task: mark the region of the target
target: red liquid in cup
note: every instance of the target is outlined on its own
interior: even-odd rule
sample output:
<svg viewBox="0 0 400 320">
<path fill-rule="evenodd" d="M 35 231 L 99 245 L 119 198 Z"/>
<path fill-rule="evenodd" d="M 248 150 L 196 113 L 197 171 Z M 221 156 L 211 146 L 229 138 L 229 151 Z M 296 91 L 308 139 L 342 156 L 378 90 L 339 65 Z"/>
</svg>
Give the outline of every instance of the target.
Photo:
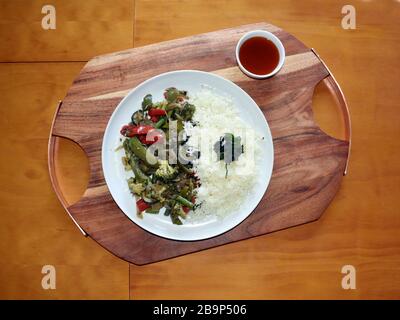
<svg viewBox="0 0 400 320">
<path fill-rule="evenodd" d="M 245 69 L 254 74 L 259 75 L 265 75 L 271 73 L 278 65 L 280 56 L 278 49 L 273 42 L 263 37 L 254 37 L 245 41 L 241 46 L 239 50 L 239 58 L 242 65 Z"/>
</svg>

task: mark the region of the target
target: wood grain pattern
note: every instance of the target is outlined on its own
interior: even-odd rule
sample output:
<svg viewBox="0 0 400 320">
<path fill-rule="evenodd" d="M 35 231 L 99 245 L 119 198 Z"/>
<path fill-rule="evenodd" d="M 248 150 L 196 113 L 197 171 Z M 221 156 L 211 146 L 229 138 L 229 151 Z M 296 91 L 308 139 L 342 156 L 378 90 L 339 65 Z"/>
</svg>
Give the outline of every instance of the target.
<svg viewBox="0 0 400 320">
<path fill-rule="evenodd" d="M 81 235 L 66 214 L 53 191 L 48 174 L 47 161 L 47 148 L 49 131 L 58 100 L 63 96 L 78 72 L 83 67 L 82 63 L 36 63 L 32 64 L 0 64 L 0 94 L 2 98 L 0 113 L 1 148 L 0 167 L 0 209 L 1 213 L 0 234 L 0 299 L 128 299 L 129 295 L 128 281 L 129 277 L 127 264 L 104 250 L 92 240 Z M 59 173 L 64 186 L 69 186 L 63 189 L 70 201 L 81 195 L 68 177 L 72 170 L 76 174 L 85 176 L 85 166 L 75 148 L 68 146 L 63 140 L 58 147 L 58 155 L 67 161 L 58 161 Z M 57 281 L 55 290 L 44 290 L 40 284 L 43 276 L 41 272 L 43 265 L 53 265 L 56 269 Z"/>
<path fill-rule="evenodd" d="M 0 61 L 15 62 L 26 61 L 86 61 L 96 55 L 131 48 L 133 43 L 134 0 L 87 0 L 83 1 L 75 0 L 54 0 L 47 2 L 39 0 L 0 0 Z M 42 18 L 46 15 L 41 13 L 42 7 L 47 4 L 52 5 L 56 8 L 56 30 L 44 30 L 41 25 Z"/>
<path fill-rule="evenodd" d="M 145 264 L 290 227 L 318 219 L 338 190 L 347 159 L 348 143 L 328 136 L 313 122 L 311 102 L 315 85 L 327 76 L 328 72 L 315 55 L 297 39 L 277 27 L 263 23 L 259 23 L 191 37 L 98 57 L 88 62 L 67 94 L 56 118 L 53 130 L 54 135 L 68 138 L 77 142 L 88 155 L 91 171 L 88 188 L 81 200 L 67 209 L 78 223 L 92 238 L 119 257 L 136 264 Z M 110 115 L 127 90 L 154 75 L 167 71 L 189 68 L 216 72 L 235 82 L 252 96 L 265 114 L 269 122 L 274 140 L 275 154 L 274 171 L 268 191 L 252 215 L 236 228 L 218 237 L 196 242 L 179 242 L 156 237 L 139 228 L 122 213 L 113 200 L 106 187 L 101 167 L 101 140 Z M 245 77 L 235 65 L 234 48 L 237 41 L 245 32 L 254 29 L 265 29 L 275 33 L 284 43 L 287 56 L 284 68 L 278 75 L 266 81 L 258 81 Z M 176 54 L 185 48 L 185 56 L 176 60 Z"/>
</svg>

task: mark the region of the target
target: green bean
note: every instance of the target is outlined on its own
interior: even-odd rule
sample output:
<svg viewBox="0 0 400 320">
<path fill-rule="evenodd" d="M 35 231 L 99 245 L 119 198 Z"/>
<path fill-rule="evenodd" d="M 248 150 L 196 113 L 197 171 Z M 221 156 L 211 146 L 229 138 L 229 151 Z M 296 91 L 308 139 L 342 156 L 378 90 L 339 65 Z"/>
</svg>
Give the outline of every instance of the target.
<svg viewBox="0 0 400 320">
<path fill-rule="evenodd" d="M 154 204 L 150 207 L 151 208 L 146 209 L 146 213 L 150 213 L 155 214 L 159 213 L 160 209 L 164 206 L 159 202 Z"/>
<path fill-rule="evenodd" d="M 182 222 L 176 214 L 171 214 L 170 216 L 173 223 L 174 224 L 178 225 L 182 225 Z"/>
<path fill-rule="evenodd" d="M 147 165 L 152 166 L 157 166 L 158 162 L 154 155 L 149 152 L 147 152 L 147 150 L 141 143 L 138 139 L 137 137 L 134 137 L 129 139 L 129 146 L 132 152 L 140 159 L 144 161 Z"/>
<path fill-rule="evenodd" d="M 129 161 L 129 163 L 131 167 L 134 174 L 135 178 L 139 182 L 147 182 L 149 178 L 148 177 L 139 167 L 137 162 L 132 156 Z"/>
<path fill-rule="evenodd" d="M 155 128 L 158 129 L 162 127 L 166 120 L 166 117 L 162 117 L 162 119 L 161 117 L 155 125 Z"/>
<path fill-rule="evenodd" d="M 194 207 L 194 204 L 186 199 L 179 195 L 174 198 L 180 203 L 185 206 L 191 209 L 195 208 Z"/>
</svg>

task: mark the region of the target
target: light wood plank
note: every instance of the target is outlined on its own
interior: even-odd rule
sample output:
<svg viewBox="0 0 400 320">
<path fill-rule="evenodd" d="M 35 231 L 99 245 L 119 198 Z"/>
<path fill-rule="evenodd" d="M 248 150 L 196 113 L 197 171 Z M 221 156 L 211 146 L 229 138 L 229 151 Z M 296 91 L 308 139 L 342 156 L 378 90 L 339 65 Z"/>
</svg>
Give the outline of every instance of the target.
<svg viewBox="0 0 400 320">
<path fill-rule="evenodd" d="M 55 0 L 47 2 L 36 0 L 18 0 L 14 1 L 0 0 L 0 61 L 83 61 L 88 60 L 94 56 L 101 54 L 133 47 L 134 0 L 88 0 L 84 1 L 74 0 Z M 40 24 L 44 15 L 40 12 L 45 4 L 52 4 L 56 10 L 56 30 L 44 30 Z"/>
<path fill-rule="evenodd" d="M 0 209 L 1 213 L 0 234 L 0 254 L 2 263 L 0 265 L 0 298 L 7 299 L 127 299 L 129 294 L 128 289 L 128 264 L 110 254 L 89 238 L 83 237 L 64 210 L 55 195 L 50 183 L 47 166 L 47 152 L 48 136 L 52 119 L 59 99 L 63 98 L 72 81 L 84 64 L 80 63 L 54 63 L 4 64 L 0 65 L 0 93 L 2 100 L 0 111 L 0 146 L 2 153 L 0 160 L 0 180 L 2 184 L 0 190 Z M 80 156 L 74 147 L 64 146 L 64 154 L 71 161 L 60 162 L 60 167 L 69 186 L 66 191 L 76 198 L 79 187 L 71 188 L 72 183 L 67 172 L 74 171 L 78 176 L 87 174 L 87 165 L 84 161 L 81 166 L 75 158 Z M 41 286 L 41 267 L 48 264 L 54 265 L 57 272 L 57 290 L 43 290 Z"/>
<path fill-rule="evenodd" d="M 344 91 L 350 106 L 354 133 L 353 146 L 348 177 L 344 178 L 341 189 L 321 220 L 314 223 L 226 246 L 151 265 L 139 267 L 131 265 L 131 293 L 134 298 L 152 299 L 175 298 L 247 298 L 251 299 L 274 298 L 327 298 L 350 299 L 357 298 L 400 299 L 400 221 L 398 210 L 400 203 L 400 139 L 398 104 L 400 93 L 398 89 L 400 52 L 398 19 L 400 4 L 393 1 L 356 2 L 357 30 L 343 30 L 340 25 L 342 7 L 346 1 L 215 1 L 208 8 L 199 1 L 167 1 L 160 3 L 142 0 L 137 2 L 135 44 L 141 45 L 254 21 L 267 21 L 285 29 L 316 49 L 334 73 Z M 336 112 L 329 101 L 329 108 L 322 107 L 327 96 L 320 92 L 314 110 L 318 122 L 329 133 L 339 135 L 340 125 L 333 128 L 331 113 Z M 341 267 L 347 264 L 355 265 L 357 272 L 357 289 L 353 291 L 341 289 Z"/>
</svg>

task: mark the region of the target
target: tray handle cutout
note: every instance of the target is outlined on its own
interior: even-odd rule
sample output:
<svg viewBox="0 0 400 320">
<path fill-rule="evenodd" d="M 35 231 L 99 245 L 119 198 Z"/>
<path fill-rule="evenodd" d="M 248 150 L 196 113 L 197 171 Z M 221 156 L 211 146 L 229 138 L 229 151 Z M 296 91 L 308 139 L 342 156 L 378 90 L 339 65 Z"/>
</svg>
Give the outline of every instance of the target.
<svg viewBox="0 0 400 320">
<path fill-rule="evenodd" d="M 51 127 L 48 145 L 48 167 L 51 183 L 56 194 L 63 207 L 77 227 L 84 236 L 87 236 L 87 234 L 74 218 L 68 209 L 70 205 L 67 201 L 60 187 L 57 177 L 55 167 L 55 149 L 56 143 L 58 136 L 53 135 L 53 129 L 55 120 L 59 110 L 62 104 L 62 101 L 59 101 L 58 106 L 53 119 Z"/>
<path fill-rule="evenodd" d="M 350 157 L 352 134 L 351 121 L 349 108 L 343 92 L 340 86 L 330 70 L 315 50 L 316 49 L 311 48 L 311 50 L 317 57 L 321 62 L 329 73 L 327 77 L 323 79 L 324 83 L 328 88 L 333 96 L 336 103 L 341 109 L 345 127 L 345 139 L 349 144 L 346 163 L 343 175 L 347 175 L 348 171 L 349 161 Z"/>
</svg>

